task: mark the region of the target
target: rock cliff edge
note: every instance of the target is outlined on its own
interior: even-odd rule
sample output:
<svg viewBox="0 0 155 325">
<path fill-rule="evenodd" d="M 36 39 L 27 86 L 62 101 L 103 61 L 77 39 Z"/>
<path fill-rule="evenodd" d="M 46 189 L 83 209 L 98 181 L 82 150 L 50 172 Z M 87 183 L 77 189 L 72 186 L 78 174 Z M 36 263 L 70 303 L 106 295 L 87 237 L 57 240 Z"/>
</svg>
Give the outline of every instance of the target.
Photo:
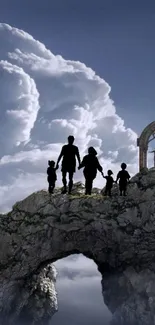
<svg viewBox="0 0 155 325">
<path fill-rule="evenodd" d="M 74 186 L 73 196 L 61 195 L 59 189 L 52 197 L 45 191 L 34 193 L 22 201 L 15 204 L 11 212 L 0 215 L 0 302 L 1 324 L 17 324 L 17 320 L 22 319 L 22 315 L 27 314 L 28 321 L 32 324 L 42 324 L 52 316 L 57 309 L 57 299 L 55 289 L 56 271 L 52 263 L 59 259 L 75 253 L 81 253 L 94 260 L 103 276 L 103 293 L 106 297 L 106 302 L 112 312 L 116 312 L 117 316 L 123 302 L 118 306 L 112 307 L 104 287 L 110 282 L 106 276 L 117 272 L 124 275 L 125 270 L 130 269 L 140 273 L 140 268 L 154 271 L 155 259 L 155 168 L 136 175 L 131 179 L 127 197 L 119 197 L 117 184 L 112 191 L 112 198 L 103 197 L 99 190 L 94 189 L 94 194 L 88 197 L 83 195 L 84 190 L 82 184 L 78 183 Z M 123 324 L 119 318 L 119 324 Z"/>
</svg>

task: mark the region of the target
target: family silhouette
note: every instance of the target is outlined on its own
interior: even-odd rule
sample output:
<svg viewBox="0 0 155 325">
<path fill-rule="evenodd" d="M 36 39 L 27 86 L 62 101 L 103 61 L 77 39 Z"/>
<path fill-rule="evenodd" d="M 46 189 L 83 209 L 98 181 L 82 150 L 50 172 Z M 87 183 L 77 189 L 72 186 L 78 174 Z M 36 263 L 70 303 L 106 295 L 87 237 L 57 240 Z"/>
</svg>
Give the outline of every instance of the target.
<svg viewBox="0 0 155 325">
<path fill-rule="evenodd" d="M 111 196 L 111 191 L 114 183 L 118 184 L 117 183 L 119 179 L 119 184 L 120 196 L 126 196 L 127 186 L 129 182 L 130 176 L 126 169 L 127 165 L 124 163 L 121 164 L 121 170 L 118 172 L 116 182 L 111 175 L 113 175 L 112 169 L 107 171 L 107 176 L 104 176 L 103 169 L 98 160 L 96 150 L 92 146 L 88 148 L 88 154 L 84 156 L 82 162 L 81 161 L 78 147 L 74 145 L 74 136 L 70 135 L 68 138 L 68 144 L 64 145 L 62 148 L 56 164 L 53 160 L 48 161 L 47 175 L 47 180 L 49 185 L 48 190 L 50 194 L 53 194 L 57 178 L 56 171 L 59 167 L 59 163 L 62 158 L 62 163 L 61 167 L 62 177 L 63 186 L 62 193 L 63 194 L 67 193 L 67 173 L 69 178 L 68 189 L 68 194 L 71 194 L 72 189 L 73 185 L 73 177 L 76 170 L 76 157 L 79 164 L 78 169 L 84 168 L 83 172 L 85 180 L 85 195 L 91 195 L 92 192 L 93 182 L 97 175 L 98 170 L 105 179 L 106 179 L 106 183 L 104 195 L 107 196 Z"/>
</svg>

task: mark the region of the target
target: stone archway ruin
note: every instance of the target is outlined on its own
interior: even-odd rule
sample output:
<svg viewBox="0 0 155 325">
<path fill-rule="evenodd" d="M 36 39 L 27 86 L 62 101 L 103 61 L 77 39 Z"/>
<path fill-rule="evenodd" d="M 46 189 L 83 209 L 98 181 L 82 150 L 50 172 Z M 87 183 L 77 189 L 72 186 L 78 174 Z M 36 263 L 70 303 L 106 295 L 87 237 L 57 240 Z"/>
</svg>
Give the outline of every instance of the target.
<svg viewBox="0 0 155 325">
<path fill-rule="evenodd" d="M 139 148 L 139 171 L 143 170 L 142 169 L 147 167 L 147 159 L 148 143 L 153 140 L 155 139 L 155 121 L 154 121 L 150 123 L 150 124 L 145 127 L 140 136 L 137 140 L 137 145 Z M 153 137 L 150 139 L 151 135 Z"/>
</svg>

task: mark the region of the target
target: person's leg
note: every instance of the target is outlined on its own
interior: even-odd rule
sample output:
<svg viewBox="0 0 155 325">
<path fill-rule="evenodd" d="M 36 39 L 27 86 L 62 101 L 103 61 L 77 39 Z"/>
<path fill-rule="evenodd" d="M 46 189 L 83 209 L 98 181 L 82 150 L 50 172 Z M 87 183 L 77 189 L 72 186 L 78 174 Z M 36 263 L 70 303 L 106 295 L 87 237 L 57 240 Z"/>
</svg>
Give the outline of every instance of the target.
<svg viewBox="0 0 155 325">
<path fill-rule="evenodd" d="M 49 192 L 51 194 L 53 194 L 54 186 L 53 182 L 49 181 L 48 193 Z"/>
<path fill-rule="evenodd" d="M 127 185 L 125 184 L 123 188 L 123 196 L 126 196 Z"/>
<path fill-rule="evenodd" d="M 90 196 L 92 191 L 93 185 L 93 180 L 95 179 L 91 178 L 90 181 Z"/>
<path fill-rule="evenodd" d="M 51 187 L 49 182 L 48 191 L 50 194 L 51 192 Z"/>
<path fill-rule="evenodd" d="M 52 182 L 51 187 L 51 194 L 53 194 L 55 186 L 55 182 Z"/>
<path fill-rule="evenodd" d="M 92 189 L 93 181 L 92 177 L 88 177 L 87 182 L 87 189 L 88 195 L 92 195 L 91 194 Z"/>
<path fill-rule="evenodd" d="M 87 190 L 88 187 L 87 182 L 88 176 L 86 172 L 85 171 L 84 169 L 83 173 L 85 180 L 85 195 L 88 195 Z"/>
<path fill-rule="evenodd" d="M 89 181 L 90 192 L 90 196 L 92 191 L 93 186 L 93 182 L 96 177 L 97 171 L 96 170 L 92 173 L 91 173 Z"/>
<path fill-rule="evenodd" d="M 111 188 L 109 188 L 108 190 L 108 194 L 111 198 Z"/>
<path fill-rule="evenodd" d="M 88 177 L 85 177 L 85 195 L 88 195 L 89 188 L 89 184 Z"/>
<path fill-rule="evenodd" d="M 120 196 L 122 196 L 122 190 L 123 192 L 122 187 L 122 186 L 123 185 L 119 184 Z"/>
<path fill-rule="evenodd" d="M 73 173 L 71 170 L 69 173 L 69 188 L 68 193 L 71 194 L 71 192 L 73 185 Z"/>
<path fill-rule="evenodd" d="M 48 175 L 47 179 L 48 185 L 48 191 L 50 194 L 50 180 Z"/>
<path fill-rule="evenodd" d="M 106 185 L 104 195 L 107 196 L 107 192 L 108 192 L 107 186 Z"/>
<path fill-rule="evenodd" d="M 67 191 L 67 183 L 66 176 L 67 172 L 66 171 L 62 171 L 62 180 L 64 188 L 63 187 L 62 194 L 65 194 Z"/>
</svg>

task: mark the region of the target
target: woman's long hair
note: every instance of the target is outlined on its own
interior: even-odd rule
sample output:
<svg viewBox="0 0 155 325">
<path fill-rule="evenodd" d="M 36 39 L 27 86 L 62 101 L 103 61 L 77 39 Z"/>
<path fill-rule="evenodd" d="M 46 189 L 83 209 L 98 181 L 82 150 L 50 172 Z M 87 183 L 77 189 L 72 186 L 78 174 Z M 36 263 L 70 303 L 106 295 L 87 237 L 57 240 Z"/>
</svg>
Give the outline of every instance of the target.
<svg viewBox="0 0 155 325">
<path fill-rule="evenodd" d="M 96 149 L 95 151 L 94 147 L 89 147 L 88 150 L 88 154 L 90 154 L 96 156 L 97 154 Z"/>
</svg>

